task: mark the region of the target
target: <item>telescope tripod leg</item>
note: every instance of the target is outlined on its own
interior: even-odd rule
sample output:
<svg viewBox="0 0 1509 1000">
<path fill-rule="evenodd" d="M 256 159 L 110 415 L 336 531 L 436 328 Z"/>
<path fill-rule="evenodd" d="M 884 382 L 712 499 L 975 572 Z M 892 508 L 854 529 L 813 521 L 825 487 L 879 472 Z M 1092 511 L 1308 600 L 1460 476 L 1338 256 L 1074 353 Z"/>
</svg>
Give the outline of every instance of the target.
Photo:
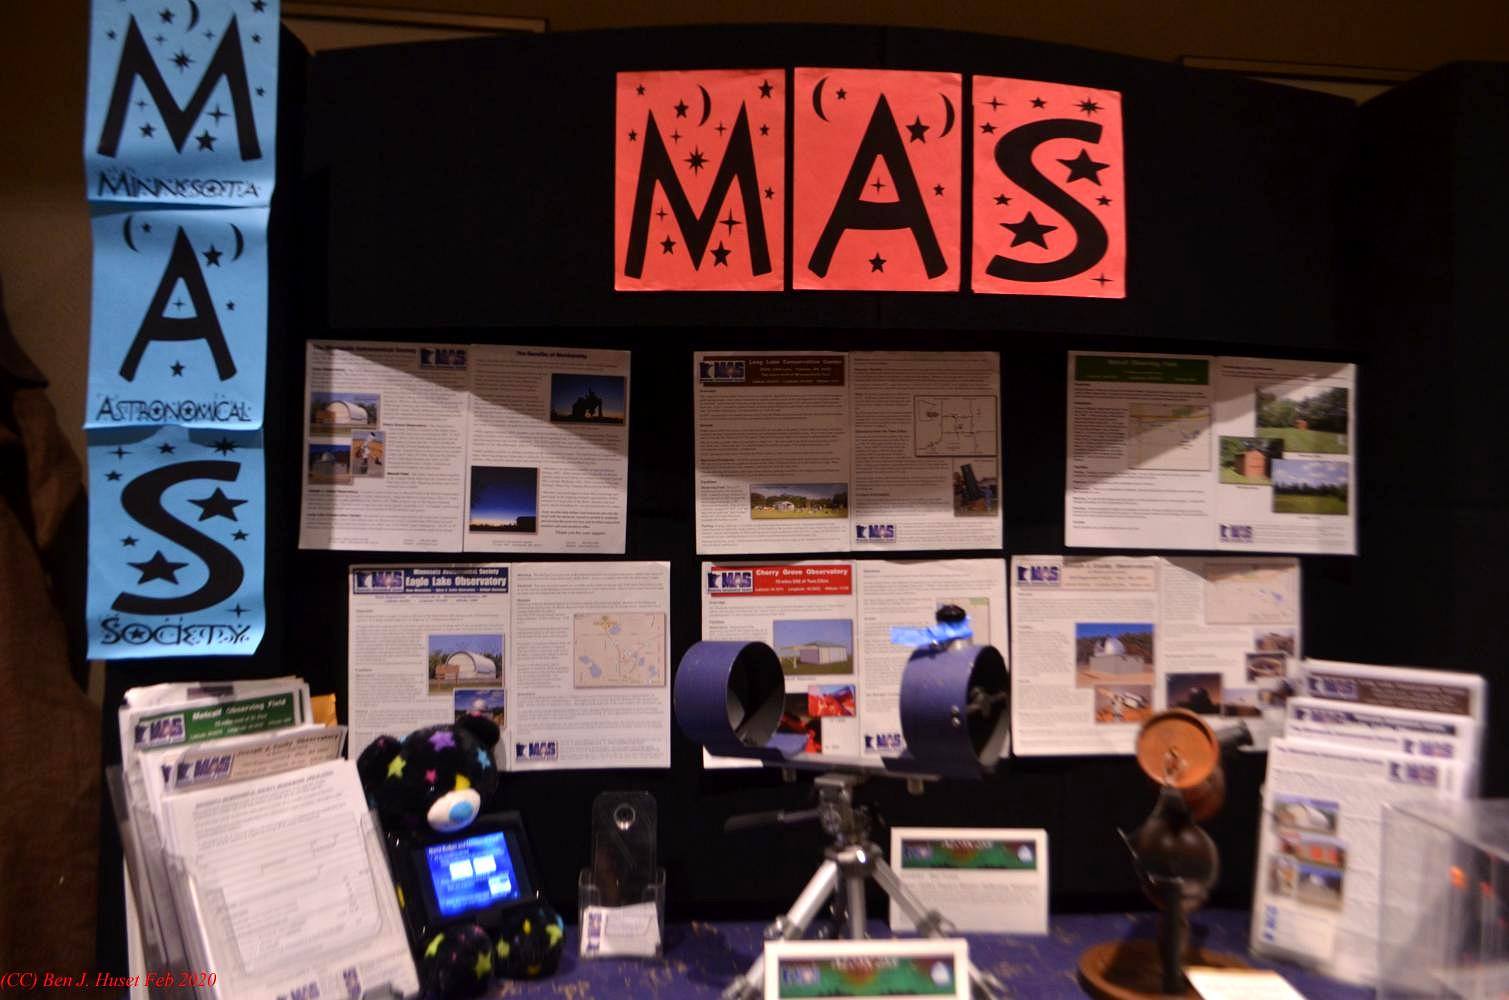
<svg viewBox="0 0 1509 1000">
<path fill-rule="evenodd" d="M 885 860 L 879 859 L 872 869 L 872 875 L 889 898 L 894 901 L 922 936 L 932 938 L 943 938 L 955 933 L 955 927 L 939 911 L 926 909 L 924 904 L 906 887 Z M 978 1000 L 995 1000 L 1005 995 L 1005 988 L 998 978 L 969 962 L 968 970 L 972 994 Z"/>
<path fill-rule="evenodd" d="M 840 867 L 834 859 L 827 859 L 816 871 L 787 913 L 777 918 L 765 931 L 765 940 L 794 940 L 803 937 L 822 908 L 837 892 L 840 879 Z M 731 982 L 721 995 L 722 1000 L 758 1000 L 763 996 L 764 986 L 763 952 L 746 972 Z M 861 901 L 863 889 L 861 884 Z"/>
</svg>

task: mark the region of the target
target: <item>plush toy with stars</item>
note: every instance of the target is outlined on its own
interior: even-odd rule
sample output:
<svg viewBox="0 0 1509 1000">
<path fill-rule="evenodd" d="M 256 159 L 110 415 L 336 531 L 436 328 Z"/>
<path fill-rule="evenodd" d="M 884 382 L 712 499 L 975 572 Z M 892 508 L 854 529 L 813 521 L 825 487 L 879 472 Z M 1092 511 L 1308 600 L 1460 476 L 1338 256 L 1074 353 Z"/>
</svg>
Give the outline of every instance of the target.
<svg viewBox="0 0 1509 1000">
<path fill-rule="evenodd" d="M 500 780 L 491 752 L 501 736 L 498 728 L 488 717 L 474 713 L 459 717 L 453 724 L 424 727 L 399 740 L 387 735 L 376 738 L 361 754 L 356 764 L 370 805 L 378 812 L 392 852 L 401 857 L 415 845 L 471 835 L 467 830 L 488 807 Z M 397 893 L 410 933 L 427 999 L 440 1000 L 480 996 L 491 984 L 494 974 L 529 979 L 555 972 L 562 951 L 563 923 L 544 899 L 536 896 L 509 913 L 501 925 L 485 925 L 469 918 L 428 927 L 415 911 L 416 900 L 406 899 L 401 879 Z"/>
</svg>

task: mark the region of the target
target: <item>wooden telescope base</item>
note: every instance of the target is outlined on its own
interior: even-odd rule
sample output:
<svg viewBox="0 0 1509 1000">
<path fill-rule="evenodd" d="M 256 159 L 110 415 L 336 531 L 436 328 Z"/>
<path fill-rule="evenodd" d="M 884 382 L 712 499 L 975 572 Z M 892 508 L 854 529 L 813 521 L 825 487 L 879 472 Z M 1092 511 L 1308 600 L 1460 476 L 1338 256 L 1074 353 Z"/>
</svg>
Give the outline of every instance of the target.
<svg viewBox="0 0 1509 1000">
<path fill-rule="evenodd" d="M 1162 992 L 1162 969 L 1158 942 L 1149 938 L 1123 941 L 1109 941 L 1094 945 L 1082 952 L 1078 964 L 1080 982 L 1089 995 L 1100 1000 L 1149 1000 L 1153 998 L 1180 997 L 1198 998 L 1199 994 L 1187 984 L 1182 993 L 1166 994 Z M 1185 966 L 1205 966 L 1234 969 L 1248 969 L 1247 963 L 1235 955 L 1192 947 L 1185 954 Z"/>
</svg>

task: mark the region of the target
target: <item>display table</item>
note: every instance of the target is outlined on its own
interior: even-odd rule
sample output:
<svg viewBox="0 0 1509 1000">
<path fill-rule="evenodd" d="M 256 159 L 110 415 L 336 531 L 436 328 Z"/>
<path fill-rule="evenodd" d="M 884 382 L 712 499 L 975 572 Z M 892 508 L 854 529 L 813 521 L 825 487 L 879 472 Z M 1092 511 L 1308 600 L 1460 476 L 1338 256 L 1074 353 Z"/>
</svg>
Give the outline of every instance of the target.
<svg viewBox="0 0 1509 1000">
<path fill-rule="evenodd" d="M 757 957 L 762 947 L 762 923 L 693 923 L 668 927 L 666 957 L 662 960 L 582 960 L 578 957 L 577 927 L 568 927 L 562 968 L 554 977 L 535 983 L 509 982 L 493 993 L 503 997 L 558 997 L 570 1000 L 622 1000 L 627 997 L 675 1000 L 682 998 L 716 998 L 727 983 Z M 1056 915 L 1047 936 L 968 935 L 972 960 L 1001 978 L 1013 997 L 1083 997 L 1074 972 L 1081 950 L 1106 939 L 1153 935 L 1153 914 Z M 1246 956 L 1248 915 L 1246 911 L 1201 911 L 1194 918 L 1195 939 L 1209 948 Z M 1254 967 L 1275 968 L 1309 1000 L 1347 1000 L 1372 996 L 1371 990 L 1345 985 L 1315 973 L 1249 958 Z M 889 936 L 883 924 L 872 920 L 872 936 Z"/>
</svg>

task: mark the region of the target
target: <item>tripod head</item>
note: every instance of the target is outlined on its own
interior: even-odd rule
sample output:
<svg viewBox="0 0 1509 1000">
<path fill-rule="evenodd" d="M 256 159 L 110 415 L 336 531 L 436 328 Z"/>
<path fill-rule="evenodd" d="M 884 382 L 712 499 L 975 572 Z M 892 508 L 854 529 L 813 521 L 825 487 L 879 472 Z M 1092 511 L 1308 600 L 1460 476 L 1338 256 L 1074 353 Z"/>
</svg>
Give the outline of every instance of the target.
<svg viewBox="0 0 1509 1000">
<path fill-rule="evenodd" d="M 816 821 L 822 830 L 840 848 L 867 843 L 874 825 L 874 817 L 870 807 L 855 803 L 855 790 L 869 779 L 867 774 L 842 771 L 831 771 L 814 777 L 813 790 L 818 802 L 815 807 L 801 810 L 778 810 L 735 815 L 724 823 L 725 832 L 731 833 L 771 826 L 790 826 Z"/>
</svg>

